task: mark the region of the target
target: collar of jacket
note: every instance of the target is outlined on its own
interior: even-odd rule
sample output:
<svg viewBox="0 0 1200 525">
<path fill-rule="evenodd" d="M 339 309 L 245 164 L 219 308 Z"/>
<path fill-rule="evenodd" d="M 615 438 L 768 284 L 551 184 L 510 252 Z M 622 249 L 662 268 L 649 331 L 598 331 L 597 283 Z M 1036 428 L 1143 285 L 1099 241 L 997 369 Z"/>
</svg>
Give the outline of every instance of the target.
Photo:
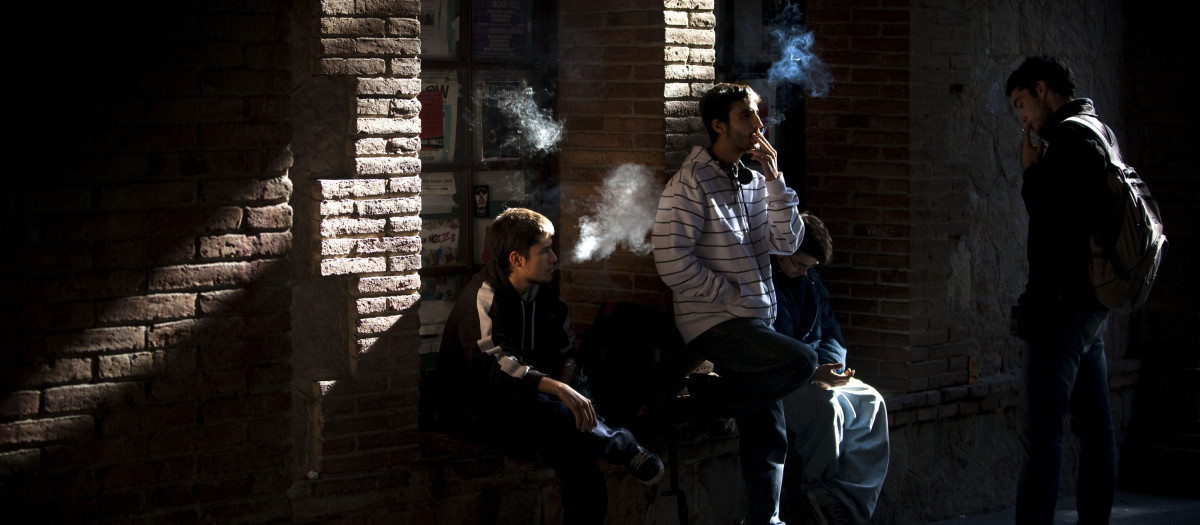
<svg viewBox="0 0 1200 525">
<path fill-rule="evenodd" d="M 1060 124 L 1069 117 L 1082 115 L 1097 116 L 1091 100 L 1086 98 L 1076 98 L 1065 103 L 1056 111 L 1049 116 L 1043 130 L 1042 137 L 1052 143 L 1055 135 L 1060 128 Z"/>
</svg>

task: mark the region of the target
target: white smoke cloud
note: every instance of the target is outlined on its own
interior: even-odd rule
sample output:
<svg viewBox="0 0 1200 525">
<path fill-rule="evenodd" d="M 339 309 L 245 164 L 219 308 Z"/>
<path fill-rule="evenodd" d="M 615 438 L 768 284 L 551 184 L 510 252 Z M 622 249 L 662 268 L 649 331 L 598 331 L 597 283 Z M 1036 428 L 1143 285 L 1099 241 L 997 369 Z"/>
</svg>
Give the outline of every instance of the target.
<svg viewBox="0 0 1200 525">
<path fill-rule="evenodd" d="M 572 259 L 577 262 L 606 259 L 620 246 L 638 255 L 646 255 L 652 251 L 652 246 L 647 240 L 647 235 L 652 229 L 659 199 L 658 186 L 646 167 L 634 164 L 624 164 L 609 172 L 605 177 L 600 198 L 592 203 L 592 215 L 586 215 L 580 218 L 580 239 L 572 254 Z"/>
<path fill-rule="evenodd" d="M 802 14 L 798 6 L 790 3 L 778 18 L 776 23 L 780 28 L 772 31 L 773 49 L 779 58 L 768 69 L 769 83 L 775 85 L 786 83 L 803 85 L 811 96 L 820 97 L 828 93 L 833 81 L 832 75 L 824 63 L 813 50 L 814 36 L 801 22 Z"/>
<path fill-rule="evenodd" d="M 512 120 L 525 142 L 525 147 L 535 153 L 547 154 L 555 152 L 564 134 L 564 124 L 554 120 L 552 110 L 539 107 L 534 97 L 534 91 L 530 86 L 517 89 L 500 91 L 495 97 L 496 107 L 500 109 L 506 117 Z M 508 145 L 514 145 L 520 137 L 510 136 Z"/>
</svg>

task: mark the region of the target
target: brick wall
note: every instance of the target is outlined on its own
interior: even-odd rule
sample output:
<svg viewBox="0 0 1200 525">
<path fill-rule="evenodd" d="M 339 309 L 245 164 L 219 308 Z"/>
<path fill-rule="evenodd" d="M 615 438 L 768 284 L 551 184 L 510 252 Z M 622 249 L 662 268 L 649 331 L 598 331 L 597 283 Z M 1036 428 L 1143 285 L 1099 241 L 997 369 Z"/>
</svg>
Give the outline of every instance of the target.
<svg viewBox="0 0 1200 525">
<path fill-rule="evenodd" d="M 807 100 L 808 176 L 804 184 L 809 208 L 826 222 L 835 241 L 835 263 L 823 274 L 835 299 L 834 304 L 849 344 L 851 365 L 881 389 L 903 392 L 925 389 L 931 378 L 949 371 L 945 359 L 938 360 L 920 347 L 930 301 L 938 291 L 923 285 L 930 280 L 930 264 L 915 256 L 930 247 L 925 231 L 913 228 L 917 190 L 931 188 L 913 179 L 910 158 L 910 103 L 909 8 L 907 2 L 857 2 L 853 7 L 837 2 L 809 2 L 805 19 L 817 37 L 818 49 L 834 77 L 834 87 L 829 96 Z"/>
<path fill-rule="evenodd" d="M 630 163 L 642 166 L 657 178 L 668 171 L 664 157 L 664 12 L 662 4 L 633 0 L 597 4 L 560 2 L 560 72 L 558 82 L 558 118 L 564 122 L 566 138 L 558 163 L 563 203 L 559 236 L 563 262 L 560 283 L 564 298 L 571 303 L 573 319 L 580 331 L 585 333 L 602 303 L 625 300 L 665 307 L 669 302 L 650 258 L 620 250 L 606 260 L 581 263 L 570 261 L 570 253 L 579 240 L 579 218 L 594 213 L 588 203 L 597 198 L 605 176 L 620 165 Z"/>
<path fill-rule="evenodd" d="M 917 7 L 906 0 L 869 0 L 860 2 L 808 2 L 807 21 L 815 33 L 822 58 L 830 65 L 837 82 L 828 98 L 808 100 L 808 204 L 831 225 L 837 261 L 824 271 L 849 343 L 849 361 L 863 379 L 887 392 L 894 460 L 879 508 L 880 519 L 905 522 L 935 518 L 962 511 L 962 505 L 909 505 L 911 501 L 969 500 L 984 506 L 1009 504 L 1016 478 L 1001 476 L 968 483 L 964 473 L 990 469 L 1015 473 L 1020 459 L 1016 423 L 1020 398 L 1020 343 L 1007 335 L 1007 313 L 1024 284 L 1025 219 L 1020 201 L 1015 119 L 999 86 L 1024 55 L 1048 51 L 1079 58 L 1081 84 L 1095 87 L 1086 93 L 1114 115 L 1122 115 L 1117 89 L 1097 80 L 1117 77 L 1122 40 L 1104 28 L 1120 27 L 1119 10 L 1099 6 L 1100 22 L 1054 42 L 1018 30 L 1025 24 L 1068 24 L 1078 12 L 1096 7 L 1085 1 L 1053 14 L 1040 10 L 999 15 L 985 6 L 969 10 L 954 2 L 926 2 Z M 1139 363 L 1124 359 L 1124 319 L 1116 319 L 1109 335 L 1114 404 L 1122 434 Z M 944 432 L 978 436 L 954 442 L 936 437 Z M 1065 472 L 1076 467 L 1069 458 Z"/>
<path fill-rule="evenodd" d="M 652 257 L 619 250 L 603 261 L 573 262 L 569 256 L 579 237 L 579 217 L 595 213 L 588 204 L 600 194 L 605 177 L 618 166 L 630 163 L 645 167 L 653 179 L 648 189 L 655 201 L 667 179 L 674 173 L 693 144 L 707 144 L 695 102 L 710 87 L 714 77 L 713 0 L 618 1 L 599 4 L 559 2 L 559 34 L 560 50 L 558 118 L 566 124 L 566 138 L 558 164 L 563 197 L 559 232 L 563 264 L 560 282 L 564 298 L 569 302 L 575 325 L 584 339 L 602 303 L 628 301 L 671 311 L 671 295 L 657 274 Z M 689 504 L 691 517 L 718 521 L 743 514 L 745 502 L 743 490 L 728 490 L 727 480 L 738 478 L 736 443 L 728 434 L 702 432 L 680 442 L 678 465 L 680 485 Z M 677 522 L 676 499 L 661 494 L 667 483 L 665 479 L 656 492 L 631 483 L 627 475 L 610 478 L 609 523 L 648 520 L 659 523 Z M 667 459 L 661 433 L 638 433 L 642 443 Z"/>
<path fill-rule="evenodd" d="M 419 378 L 419 322 L 415 306 L 419 297 L 420 241 L 419 115 L 419 2 L 412 0 L 375 1 L 331 0 L 297 6 L 294 17 L 304 24 L 292 47 L 317 50 L 296 66 L 310 65 L 313 75 L 297 80 L 293 111 L 299 120 L 327 112 L 348 114 L 346 119 L 332 119 L 317 131 L 301 130 L 301 143 L 339 159 L 333 163 L 316 155 L 301 157 L 297 167 L 300 208 L 309 214 L 297 228 L 300 269 L 294 306 L 304 318 L 322 326 L 324 334 L 302 327 L 320 340 L 297 343 L 296 418 L 292 437 L 304 452 L 297 455 L 294 518 L 299 521 L 319 521 L 354 511 L 369 514 L 381 507 L 405 506 L 428 496 L 428 486 L 406 487 L 412 472 L 395 466 L 418 462 L 416 403 Z M 322 146 L 332 132 L 334 145 Z"/>
<path fill-rule="evenodd" d="M 77 54 L 63 63 L 22 61 L 15 70 L 41 79 L 37 101 L 16 104 L 23 135 L 11 152 L 24 159 L 5 193 L 5 212 L 11 240 L 4 258 L 4 364 L 0 380 L 0 494 L 9 522 L 146 521 L 277 521 L 289 516 L 289 363 L 292 185 L 289 179 L 291 126 L 288 117 L 287 25 L 276 2 L 245 2 L 235 8 L 217 3 L 189 6 L 155 5 L 165 24 L 147 24 L 136 3 L 74 9 L 56 28 L 58 45 Z M 22 12 L 27 21 L 51 15 Z"/>
<path fill-rule="evenodd" d="M 57 30 L 68 45 L 105 52 L 74 54 L 65 73 L 56 61 L 17 58 L 12 70 L 37 81 L 37 103 L 15 104 L 24 135 L 17 144 L 3 213 L 14 232 L 2 259 L 4 367 L 0 374 L 0 496 L 17 520 L 308 522 L 351 519 L 421 522 L 558 520 L 558 488 L 546 465 L 460 442 L 421 439 L 416 432 L 418 322 L 413 312 L 419 244 L 416 103 L 419 73 L 415 0 L 331 0 L 323 2 L 214 2 L 166 9 L 172 25 L 146 25 L 138 6 L 125 4 L 78 11 Z M 1003 318 L 1023 283 L 1024 224 L 1016 187 L 1016 124 L 996 86 L 1024 55 L 1056 47 L 1081 64 L 1082 81 L 1118 129 L 1128 152 L 1162 202 L 1172 245 L 1152 302 L 1143 315 L 1116 318 L 1111 333 L 1110 375 L 1120 434 L 1139 423 L 1130 398 L 1142 365 L 1181 372 L 1142 396 L 1195 414 L 1195 379 L 1195 278 L 1183 270 L 1195 257 L 1194 183 L 1187 176 L 1188 119 L 1176 112 L 1186 63 L 1163 58 L 1162 21 L 1134 16 L 1131 60 L 1119 35 L 1125 21 L 1115 1 L 1040 2 L 1015 12 L 1005 6 L 891 0 L 813 1 L 806 18 L 837 81 L 828 98 L 808 100 L 808 203 L 833 226 L 838 259 L 826 272 L 859 375 L 888 392 L 893 457 L 876 521 L 910 523 L 1010 504 L 1018 458 L 1019 345 L 1005 335 Z M 559 116 L 569 126 L 559 169 L 563 193 L 561 251 L 574 245 L 579 220 L 609 170 L 623 163 L 641 163 L 664 182 L 690 146 L 704 142 L 694 102 L 712 80 L 712 3 L 706 0 L 622 1 L 601 7 L 560 4 Z M 669 309 L 670 299 L 648 257 L 620 252 L 602 263 L 564 264 L 561 283 L 583 333 L 602 302 L 628 299 Z M 694 516 L 735 516 L 744 503 L 727 482 L 737 478 L 735 441 L 711 435 L 683 443 L 680 473 Z M 610 468 L 611 520 L 673 521 L 674 504 Z M 1021 30 L 1033 24 L 1077 28 L 1059 38 Z M 1089 27 L 1072 23 L 1083 11 L 1104 15 Z M 1149 354 L 1159 350 L 1176 360 L 1152 366 Z"/>
<path fill-rule="evenodd" d="M 1137 167 L 1159 204 L 1170 244 L 1148 304 L 1130 319 L 1130 332 L 1135 335 L 1128 353 L 1142 360 L 1143 377 L 1154 378 L 1138 385 L 1135 419 L 1128 446 L 1122 451 L 1121 480 L 1129 489 L 1186 496 L 1196 491 L 1196 482 L 1188 473 L 1200 468 L 1200 445 L 1194 438 L 1200 430 L 1200 355 L 1196 342 L 1200 340 L 1200 282 L 1194 269 L 1200 256 L 1197 246 L 1200 223 L 1196 216 L 1200 192 L 1191 145 L 1199 139 L 1195 125 L 1200 113 L 1188 102 L 1191 73 L 1197 66 L 1196 56 L 1178 53 L 1191 34 L 1186 21 L 1160 10 L 1131 11 L 1129 47 L 1133 60 L 1127 74 L 1137 82 L 1128 88 L 1133 112 L 1127 142 L 1122 142 L 1122 152 L 1128 162 Z M 1168 470 L 1150 468 L 1165 462 L 1174 466 Z"/>
</svg>

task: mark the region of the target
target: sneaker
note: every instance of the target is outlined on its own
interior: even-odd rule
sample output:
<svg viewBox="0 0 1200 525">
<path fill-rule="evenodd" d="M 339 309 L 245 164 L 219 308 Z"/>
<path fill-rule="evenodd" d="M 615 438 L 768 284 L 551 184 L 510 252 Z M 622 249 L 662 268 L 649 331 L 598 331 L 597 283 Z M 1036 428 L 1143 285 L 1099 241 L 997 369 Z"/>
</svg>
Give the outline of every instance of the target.
<svg viewBox="0 0 1200 525">
<path fill-rule="evenodd" d="M 845 504 L 841 501 L 832 497 L 822 498 L 814 491 L 810 490 L 806 494 L 811 514 L 812 523 L 820 525 L 854 525 L 854 520 Z"/>
<path fill-rule="evenodd" d="M 664 466 L 660 459 L 652 453 L 639 446 L 638 448 L 639 452 L 630 460 L 627 466 L 633 477 L 643 484 L 650 486 L 655 485 L 662 477 L 665 471 Z"/>
</svg>

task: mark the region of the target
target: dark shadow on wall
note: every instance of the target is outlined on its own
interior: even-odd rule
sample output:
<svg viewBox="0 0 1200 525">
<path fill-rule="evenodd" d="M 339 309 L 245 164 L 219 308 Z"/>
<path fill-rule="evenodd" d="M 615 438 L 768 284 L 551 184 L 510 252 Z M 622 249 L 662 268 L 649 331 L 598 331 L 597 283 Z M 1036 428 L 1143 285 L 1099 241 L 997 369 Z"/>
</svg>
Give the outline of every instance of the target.
<svg viewBox="0 0 1200 525">
<path fill-rule="evenodd" d="M 274 6 L 227 8 L 212 5 L 152 6 L 159 17 L 146 18 L 147 4 L 75 6 L 69 16 L 54 16 L 35 7 L 13 15 L 22 20 L 55 19 L 59 54 L 18 59 L 16 70 L 40 79 L 37 102 L 14 104 L 22 133 L 11 153 L 19 174 L 4 194 L 5 221 L 14 232 L 3 256 L 2 358 L 0 388 L 0 500 L 18 522 L 119 521 L 142 518 L 158 521 L 279 521 L 288 519 L 290 383 L 291 183 L 289 179 L 291 123 L 287 119 L 287 25 Z"/>
</svg>

